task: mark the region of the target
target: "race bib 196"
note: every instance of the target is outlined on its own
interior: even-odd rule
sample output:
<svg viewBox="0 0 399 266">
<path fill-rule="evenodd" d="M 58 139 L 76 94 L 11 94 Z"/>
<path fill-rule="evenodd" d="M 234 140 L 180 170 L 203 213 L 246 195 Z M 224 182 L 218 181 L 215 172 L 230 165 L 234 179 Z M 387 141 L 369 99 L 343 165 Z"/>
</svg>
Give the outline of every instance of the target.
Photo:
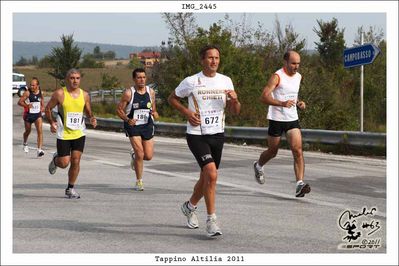
<svg viewBox="0 0 399 266">
<path fill-rule="evenodd" d="M 78 130 L 82 128 L 82 124 L 83 114 L 80 112 L 67 112 L 67 115 L 66 126 L 70 129 L 74 130 Z"/>
<path fill-rule="evenodd" d="M 133 119 L 136 119 L 136 125 L 138 125 L 147 124 L 149 119 L 150 114 L 150 110 L 148 109 L 136 109 L 138 110 L 134 110 Z"/>
</svg>

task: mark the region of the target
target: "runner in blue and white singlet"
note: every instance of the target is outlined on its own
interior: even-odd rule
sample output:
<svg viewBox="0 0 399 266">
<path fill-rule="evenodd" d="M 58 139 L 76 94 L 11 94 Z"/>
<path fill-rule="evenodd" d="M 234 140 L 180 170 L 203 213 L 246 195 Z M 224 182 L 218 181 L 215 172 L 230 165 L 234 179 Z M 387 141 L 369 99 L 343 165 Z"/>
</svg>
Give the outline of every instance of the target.
<svg viewBox="0 0 399 266">
<path fill-rule="evenodd" d="M 156 110 L 155 92 L 153 89 L 146 85 L 146 74 L 144 69 L 140 68 L 135 68 L 132 73 L 132 77 L 134 82 L 134 86 L 124 91 L 120 101 L 117 106 L 117 114 L 124 122 L 124 129 L 131 145 L 130 158 L 131 158 L 130 165 L 136 176 L 136 183 L 134 187 L 135 191 L 144 191 L 143 178 L 144 160 L 151 160 L 153 156 L 153 148 L 154 142 L 153 138 L 154 134 L 154 119 L 158 119 L 158 114 Z"/>
<path fill-rule="evenodd" d="M 42 149 L 43 140 L 42 123 L 42 113 L 44 110 L 44 97 L 43 97 L 38 78 L 33 77 L 30 84 L 30 88 L 26 91 L 24 93 L 19 100 L 17 104 L 24 108 L 23 117 L 25 128 L 23 135 L 23 149 L 25 153 L 29 153 L 29 149 L 27 141 L 31 131 L 32 124 L 36 124 L 35 125 L 37 132 L 37 157 L 41 158 L 44 154 L 44 151 Z"/>
</svg>

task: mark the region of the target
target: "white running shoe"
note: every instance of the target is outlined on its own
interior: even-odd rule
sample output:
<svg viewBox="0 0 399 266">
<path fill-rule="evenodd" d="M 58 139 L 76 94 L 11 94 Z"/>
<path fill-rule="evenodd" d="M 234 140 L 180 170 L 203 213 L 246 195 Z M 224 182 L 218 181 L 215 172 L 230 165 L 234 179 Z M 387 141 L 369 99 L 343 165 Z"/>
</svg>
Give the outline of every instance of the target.
<svg viewBox="0 0 399 266">
<path fill-rule="evenodd" d="M 196 213 L 196 209 L 192 210 L 190 210 L 190 208 L 188 206 L 189 201 L 187 201 L 182 204 L 181 209 L 182 213 L 187 217 L 187 226 L 192 229 L 195 229 L 199 227 L 199 224 L 198 219 Z"/>
<path fill-rule="evenodd" d="M 29 150 L 28 144 L 23 144 L 23 150 L 26 154 L 27 152 L 28 154 Z"/>
<path fill-rule="evenodd" d="M 74 188 L 68 188 L 65 190 L 65 194 L 67 198 L 72 199 L 79 199 L 80 197 L 80 196 L 76 191 Z"/>
<path fill-rule="evenodd" d="M 48 168 L 49 172 L 51 175 L 55 174 L 56 170 L 57 170 L 57 166 L 55 164 L 54 160 L 57 156 L 57 152 L 56 151 L 53 155 L 53 156 L 50 163 L 49 164 Z"/>
<path fill-rule="evenodd" d="M 192 210 L 188 207 L 188 201 L 187 201 L 185 202 L 184 202 L 180 209 L 181 209 L 182 213 L 187 217 L 187 224 L 188 228 L 194 229 L 198 228 L 198 219 L 196 209 Z"/>
<path fill-rule="evenodd" d="M 130 164 L 132 170 L 134 171 L 135 169 L 134 163 L 135 161 L 135 153 L 133 147 L 130 152 L 131 159 Z"/>
<path fill-rule="evenodd" d="M 257 165 L 257 161 L 256 160 L 253 164 L 255 175 L 255 179 L 259 184 L 263 184 L 265 183 L 264 172 L 262 167 L 259 171 L 258 169 L 256 165 Z"/>
<path fill-rule="evenodd" d="M 40 149 L 38 149 L 37 152 L 37 157 L 40 158 L 44 156 L 44 151 Z"/>
<path fill-rule="evenodd" d="M 207 236 L 210 237 L 216 237 L 222 235 L 222 234 L 221 230 L 217 224 L 216 219 L 216 218 L 211 217 L 213 218 L 208 219 L 206 223 Z"/>
</svg>

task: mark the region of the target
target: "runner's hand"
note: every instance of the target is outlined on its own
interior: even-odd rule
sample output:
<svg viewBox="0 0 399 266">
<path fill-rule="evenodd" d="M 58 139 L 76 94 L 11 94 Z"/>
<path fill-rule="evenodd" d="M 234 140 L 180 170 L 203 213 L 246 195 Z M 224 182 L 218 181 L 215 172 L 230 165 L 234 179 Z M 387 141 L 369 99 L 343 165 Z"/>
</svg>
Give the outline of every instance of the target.
<svg viewBox="0 0 399 266">
<path fill-rule="evenodd" d="M 94 116 L 90 118 L 90 122 L 94 129 L 95 127 L 96 129 L 97 123 L 97 121 L 95 117 Z"/>
<path fill-rule="evenodd" d="M 160 117 L 159 116 L 158 112 L 154 111 L 156 112 L 152 112 L 152 114 L 154 118 L 154 120 L 156 120 Z"/>
<path fill-rule="evenodd" d="M 192 126 L 199 126 L 201 123 L 200 115 L 197 113 L 190 111 L 190 112 L 187 116 L 187 118 L 189 122 Z"/>
<path fill-rule="evenodd" d="M 287 108 L 291 108 L 291 107 L 295 106 L 295 100 L 288 100 L 284 102 L 282 102 L 282 106 Z"/>
<path fill-rule="evenodd" d="M 231 101 L 230 100 L 234 102 L 237 101 L 237 97 L 238 99 L 236 92 L 233 90 L 227 90 L 225 91 L 227 98 L 226 96 L 227 100 L 227 101 Z"/>
<path fill-rule="evenodd" d="M 57 131 L 57 122 L 52 122 L 50 125 L 50 130 L 52 133 L 56 133 Z"/>
<path fill-rule="evenodd" d="M 128 119 L 127 123 L 131 126 L 134 126 L 136 123 L 137 119 Z"/>
<path fill-rule="evenodd" d="M 306 107 L 306 105 L 304 101 L 300 101 L 297 103 L 297 107 L 301 110 L 304 110 Z"/>
</svg>

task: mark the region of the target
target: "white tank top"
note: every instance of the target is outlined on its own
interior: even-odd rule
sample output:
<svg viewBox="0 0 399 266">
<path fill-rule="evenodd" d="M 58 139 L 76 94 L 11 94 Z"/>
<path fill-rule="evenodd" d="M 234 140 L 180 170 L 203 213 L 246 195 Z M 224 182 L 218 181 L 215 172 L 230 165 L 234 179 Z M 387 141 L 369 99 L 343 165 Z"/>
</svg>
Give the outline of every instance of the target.
<svg viewBox="0 0 399 266">
<path fill-rule="evenodd" d="M 225 90 L 234 90 L 233 84 L 230 78 L 217 72 L 214 77 L 207 77 L 201 72 L 186 78 L 178 86 L 175 91 L 176 96 L 181 98 L 188 97 L 188 108 L 193 111 L 199 113 L 201 118 L 201 125 L 194 127 L 187 121 L 187 133 L 195 135 L 210 135 L 224 132 L 224 128 L 225 118 L 224 109 L 226 105 L 226 97 Z"/>
<path fill-rule="evenodd" d="M 274 73 L 279 77 L 279 82 L 278 84 L 272 93 L 272 98 L 281 101 L 294 100 L 296 104 L 298 98 L 298 94 L 301 80 L 301 75 L 297 71 L 293 76 L 289 76 L 283 67 Z M 290 108 L 283 107 L 270 105 L 268 110 L 267 119 L 277 121 L 287 122 L 294 121 L 298 120 L 297 108 L 295 103 L 295 105 Z"/>
</svg>

